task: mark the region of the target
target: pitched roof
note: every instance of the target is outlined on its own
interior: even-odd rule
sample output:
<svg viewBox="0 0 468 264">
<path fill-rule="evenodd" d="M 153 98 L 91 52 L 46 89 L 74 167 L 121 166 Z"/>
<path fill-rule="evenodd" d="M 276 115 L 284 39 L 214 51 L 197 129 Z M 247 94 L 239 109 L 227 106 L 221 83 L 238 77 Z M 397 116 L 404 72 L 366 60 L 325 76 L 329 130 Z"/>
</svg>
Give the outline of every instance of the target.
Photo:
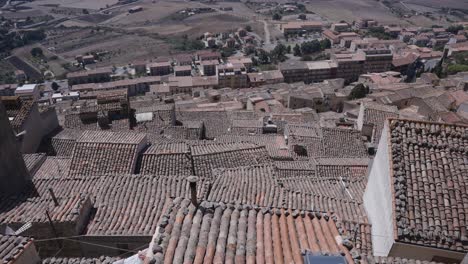
<svg viewBox="0 0 468 264">
<path fill-rule="evenodd" d="M 34 174 L 41 166 L 44 161 L 45 161 L 46 157 L 45 153 L 35 153 L 33 154 L 23 154 L 23 158 L 25 162 L 26 167 L 31 175 L 35 175 Z"/>
<path fill-rule="evenodd" d="M 69 174 L 70 176 L 85 175 L 97 175 L 111 173 L 133 173 L 138 153 L 146 144 L 146 135 L 137 133 L 123 132 L 91 131 L 85 131 L 76 142 L 72 155 L 72 159 Z"/>
<path fill-rule="evenodd" d="M 35 105 L 34 101 L 28 100 L 16 99 L 14 103 L 5 101 L 5 99 L 2 99 L 4 105 L 6 110 L 7 115 L 10 119 L 10 123 L 12 127 L 17 133 L 21 132 L 22 127 L 28 118 Z"/>
<path fill-rule="evenodd" d="M 58 156 L 71 156 L 77 139 L 79 138 L 83 131 L 75 129 L 64 129 L 56 135 L 51 139 L 51 153 Z"/>
<path fill-rule="evenodd" d="M 73 257 L 69 258 L 65 257 L 55 257 L 43 259 L 42 264 L 111 264 L 120 259 L 121 258 L 115 257 L 102 256 L 98 258 L 87 258 Z"/>
<path fill-rule="evenodd" d="M 92 196 L 93 206 L 97 210 L 87 226 L 86 235 L 91 236 L 111 235 L 118 236 L 151 236 L 156 230 L 156 226 L 170 198 L 179 197 L 191 197 L 186 175 L 179 176 L 175 175 L 170 176 L 150 175 L 107 175 L 96 177 L 79 177 L 64 179 L 35 179 L 34 184 L 39 195 L 48 195 L 48 188 L 52 188 L 59 199 L 78 193 L 87 193 Z M 202 178 L 197 185 L 199 200 L 206 196 L 207 184 Z M 36 213 L 32 209 L 30 213 Z"/>
<path fill-rule="evenodd" d="M 213 144 L 195 145 L 191 147 L 191 150 L 194 168 L 194 172 L 196 176 L 207 177 L 211 177 L 213 169 L 220 168 L 230 168 L 249 165 L 253 165 L 266 163 L 270 161 L 265 147 L 250 143 L 223 143 L 221 144 Z"/>
<path fill-rule="evenodd" d="M 28 237 L 17 236 L 9 235 L 0 235 L 0 263 L 5 264 L 11 263 L 15 263 L 16 259 L 21 256 L 25 249 L 33 243 L 33 239 Z"/>
<path fill-rule="evenodd" d="M 53 156 L 47 156 L 45 160 L 41 165 L 34 175 L 34 179 L 51 178 L 67 178 L 68 176 L 71 162 L 71 158 L 67 157 Z"/>
<path fill-rule="evenodd" d="M 89 203 L 89 196 L 85 194 L 68 194 L 65 196 L 59 198 L 59 206 L 55 206 L 53 200 L 47 197 L 49 195 L 47 190 L 45 190 L 44 195 L 46 197 L 27 197 L 23 196 L 19 197 L 2 197 L 0 200 L 0 223 L 5 224 L 23 224 L 29 222 L 33 224 L 38 223 L 49 223 L 45 212 L 48 210 L 51 218 L 53 222 L 77 222 L 80 216 L 79 213 L 86 203 Z"/>
<path fill-rule="evenodd" d="M 395 235 L 396 240 L 406 243 L 422 244 L 427 246 L 450 250 L 466 252 L 468 248 L 466 230 L 466 217 L 468 213 L 466 196 L 468 177 L 468 161 L 467 157 L 468 141 L 468 127 L 447 124 L 395 119 L 389 122 L 388 142 L 391 155 L 390 159 L 391 177 L 393 185 Z"/>
<path fill-rule="evenodd" d="M 203 121 L 205 126 L 205 135 L 207 139 L 213 139 L 223 134 L 226 134 L 230 125 L 229 117 L 226 111 L 177 111 L 177 120 L 183 121 L 190 120 L 194 120 Z"/>
<path fill-rule="evenodd" d="M 210 192 L 208 198 L 209 201 L 250 205 L 267 206 L 282 207 L 284 198 L 281 188 L 276 182 L 273 177 L 274 169 L 271 165 L 259 165 L 255 166 L 248 166 L 225 169 L 219 169 L 214 172 L 214 181 Z"/>
<path fill-rule="evenodd" d="M 274 160 L 292 160 L 292 156 L 286 144 L 284 137 L 280 135 L 272 134 L 264 134 L 260 135 L 223 135 L 217 138 L 215 142 L 245 142 L 254 143 L 261 146 L 265 146 L 266 150 L 267 150 L 270 157 Z"/>
<path fill-rule="evenodd" d="M 140 173 L 143 174 L 172 175 L 192 175 L 192 164 L 188 145 L 184 143 L 171 143 L 167 144 L 163 144 L 153 145 L 144 152 L 142 158 Z"/>
<path fill-rule="evenodd" d="M 185 262 L 204 263 L 229 263 L 233 262 L 246 263 L 272 263 L 276 260 L 287 263 L 303 263 L 303 257 L 301 253 L 307 250 L 317 254 L 339 255 L 343 254 L 350 264 L 354 263 L 353 257 L 355 249 L 350 250 L 343 245 L 347 244 L 350 249 L 354 241 L 349 236 L 342 223 L 336 216 L 306 211 L 244 206 L 227 205 L 209 202 L 204 202 L 196 209 L 188 200 L 176 199 L 173 205 L 167 211 L 166 216 L 159 226 L 160 232 L 155 235 L 153 248 L 154 252 L 153 260 L 157 263 L 181 263 Z"/>
<path fill-rule="evenodd" d="M 371 124 L 375 126 L 373 135 L 372 140 L 373 143 L 378 144 L 379 142 L 384 125 L 387 118 L 394 118 L 398 117 L 398 110 L 396 106 L 392 106 L 373 103 L 365 103 L 363 107 L 364 107 L 364 111 L 363 122 L 366 124 Z"/>
<path fill-rule="evenodd" d="M 366 148 L 363 141 L 362 142 L 360 131 L 347 129 L 333 128 L 322 128 L 323 137 L 322 146 L 321 150 L 320 157 L 332 157 L 347 158 L 366 157 L 368 156 Z"/>
</svg>

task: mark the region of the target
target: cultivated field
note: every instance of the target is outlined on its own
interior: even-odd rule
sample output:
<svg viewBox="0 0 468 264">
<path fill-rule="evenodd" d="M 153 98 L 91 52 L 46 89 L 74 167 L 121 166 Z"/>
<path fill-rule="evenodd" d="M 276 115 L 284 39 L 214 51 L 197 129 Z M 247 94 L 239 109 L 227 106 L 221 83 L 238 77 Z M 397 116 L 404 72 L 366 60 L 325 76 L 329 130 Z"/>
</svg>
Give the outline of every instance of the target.
<svg viewBox="0 0 468 264">
<path fill-rule="evenodd" d="M 344 20 L 350 23 L 351 22 L 364 18 L 374 19 L 378 21 L 382 24 L 397 24 L 406 25 L 410 23 L 403 21 L 397 17 L 384 5 L 374 0 L 315 0 L 306 5 L 307 9 L 330 21 L 339 21 Z"/>
<path fill-rule="evenodd" d="M 82 0 L 76 1 L 78 0 L 38 0 L 34 1 L 35 6 L 36 5 L 40 5 L 44 6 L 51 5 L 57 5 L 61 7 L 77 8 L 82 9 L 92 9 L 97 10 L 101 8 L 106 8 L 106 6 L 114 5 L 119 1 L 117 0 Z"/>
</svg>

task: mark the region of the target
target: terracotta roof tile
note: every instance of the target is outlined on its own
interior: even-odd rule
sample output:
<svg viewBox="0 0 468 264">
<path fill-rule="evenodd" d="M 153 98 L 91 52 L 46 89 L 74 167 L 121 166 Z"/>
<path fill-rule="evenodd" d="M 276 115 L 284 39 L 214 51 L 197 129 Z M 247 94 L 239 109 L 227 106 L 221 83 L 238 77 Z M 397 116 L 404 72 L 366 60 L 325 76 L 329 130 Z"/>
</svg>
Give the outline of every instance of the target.
<svg viewBox="0 0 468 264">
<path fill-rule="evenodd" d="M 350 264 L 355 263 L 352 257 L 353 251 L 345 247 L 343 241 L 347 241 L 352 244 L 342 223 L 336 216 L 306 211 L 262 208 L 246 206 L 225 205 L 220 203 L 204 202 L 196 209 L 188 200 L 176 199 L 173 205 L 167 211 L 164 219 L 159 226 L 160 232 L 155 235 L 152 248 L 154 253 L 152 257 L 156 263 L 279 263 L 303 263 L 301 252 L 308 250 L 316 254 L 343 254 Z"/>
<path fill-rule="evenodd" d="M 397 240 L 406 243 L 413 243 L 450 250 L 466 252 L 468 248 L 468 237 L 466 228 L 468 224 L 466 220 L 468 199 L 466 194 L 468 178 L 468 127 L 438 123 L 403 120 L 390 120 L 389 145 L 391 152 L 391 161 L 394 202 L 394 208 Z"/>
<path fill-rule="evenodd" d="M 16 259 L 23 253 L 25 249 L 33 243 L 33 239 L 27 237 L 8 235 L 0 235 L 0 263 L 5 264 L 11 263 L 15 263 Z"/>
<path fill-rule="evenodd" d="M 241 166 L 261 164 L 266 163 L 270 161 L 268 154 L 265 147 L 250 143 L 224 143 L 220 144 L 213 144 L 195 145 L 191 147 L 191 150 L 195 175 L 203 177 L 211 177 L 213 169 L 220 168 L 231 168 Z"/>
<path fill-rule="evenodd" d="M 83 131 L 79 130 L 71 129 L 64 129 L 56 135 L 51 139 L 51 151 L 50 149 L 51 154 L 53 154 L 57 156 L 66 156 L 70 157 L 71 156 L 77 139 L 79 138 Z"/>
<path fill-rule="evenodd" d="M 192 175 L 192 165 L 189 147 L 184 143 L 175 143 L 171 144 L 165 144 L 153 145 L 145 151 L 145 152 L 142 156 L 142 162 L 140 172 L 142 174 L 173 175 Z"/>
<path fill-rule="evenodd" d="M 34 175 L 36 172 L 41 166 L 44 161 L 45 161 L 46 157 L 45 153 L 36 153 L 32 154 L 23 154 L 23 158 L 25 162 L 25 164 L 30 174 L 30 175 Z"/>
<path fill-rule="evenodd" d="M 34 179 L 51 178 L 67 178 L 68 176 L 71 162 L 71 158 L 67 157 L 53 156 L 48 156 L 34 175 Z"/>
<path fill-rule="evenodd" d="M 147 145 L 145 134 L 117 132 L 91 131 L 85 131 L 76 142 L 75 147 L 73 151 L 71 164 L 69 174 L 70 176 L 85 175 L 96 175 L 112 173 L 133 173 L 136 163 L 137 156 L 141 150 Z"/>
<path fill-rule="evenodd" d="M 120 258 L 115 257 L 101 256 L 103 257 L 95 258 L 77 258 L 57 257 L 47 258 L 42 261 L 42 264 L 111 264 L 120 259 Z"/>
<path fill-rule="evenodd" d="M 56 196 L 60 199 L 79 193 L 90 193 L 96 212 L 87 227 L 86 235 L 92 236 L 111 235 L 132 235 L 136 236 L 140 235 L 151 236 L 156 230 L 156 226 L 169 198 L 180 197 L 191 197 L 186 176 L 132 175 L 108 175 L 106 176 L 92 177 L 88 176 L 79 178 L 57 179 L 50 178 L 34 180 L 34 184 L 39 195 L 48 195 L 48 188 L 52 188 Z M 197 185 L 199 199 L 203 198 L 207 191 L 207 183 L 202 179 Z M 35 210 L 31 210 L 32 215 Z"/>
<path fill-rule="evenodd" d="M 273 134 L 266 134 L 262 135 L 223 135 L 216 139 L 216 142 L 245 142 L 254 143 L 261 146 L 265 146 L 266 150 L 267 150 L 270 157 L 274 160 L 292 160 L 292 156 L 286 144 L 284 137 L 279 135 Z"/>
<path fill-rule="evenodd" d="M 213 139 L 221 135 L 228 133 L 228 129 L 230 125 L 229 117 L 226 111 L 177 111 L 177 120 L 181 121 L 194 120 L 203 121 L 205 126 L 205 135 L 207 139 Z"/>
<path fill-rule="evenodd" d="M 374 131 L 372 139 L 372 143 L 378 144 L 381 136 L 381 133 L 383 129 L 386 118 L 394 118 L 398 117 L 398 110 L 396 106 L 383 105 L 372 103 L 366 103 L 364 105 L 364 109 L 363 124 L 370 124 L 374 125 Z"/>
</svg>

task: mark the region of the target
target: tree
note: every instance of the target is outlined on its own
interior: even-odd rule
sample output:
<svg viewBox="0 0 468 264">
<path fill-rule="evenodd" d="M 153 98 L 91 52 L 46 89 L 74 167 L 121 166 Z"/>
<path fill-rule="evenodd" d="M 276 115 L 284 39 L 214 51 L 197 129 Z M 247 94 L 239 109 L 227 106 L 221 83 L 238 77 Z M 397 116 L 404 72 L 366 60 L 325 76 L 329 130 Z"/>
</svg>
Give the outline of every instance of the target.
<svg viewBox="0 0 468 264">
<path fill-rule="evenodd" d="M 448 32 L 455 34 L 457 34 L 459 30 L 463 30 L 463 26 L 461 25 L 456 25 L 458 26 L 453 25 L 451 26 L 450 26 L 445 30 Z"/>
<path fill-rule="evenodd" d="M 331 43 L 329 39 L 324 39 L 320 41 L 321 50 L 323 50 L 331 48 Z"/>
<path fill-rule="evenodd" d="M 292 52 L 291 47 L 289 44 L 287 47 L 287 53 L 290 54 Z"/>
<path fill-rule="evenodd" d="M 268 54 L 265 50 L 261 49 L 259 49 L 258 52 L 258 62 L 261 64 L 268 64 L 270 62 L 270 58 Z"/>
<path fill-rule="evenodd" d="M 51 87 L 54 91 L 57 91 L 60 87 L 56 82 L 52 82 Z"/>
<path fill-rule="evenodd" d="M 306 20 L 307 18 L 308 17 L 304 14 L 300 14 L 299 16 L 298 14 L 298 19 L 302 20 Z"/>
<path fill-rule="evenodd" d="M 42 57 L 43 55 L 43 50 L 41 48 L 37 47 L 33 48 L 32 48 L 30 52 L 33 57 Z"/>
<path fill-rule="evenodd" d="M 309 54 L 320 51 L 321 47 L 320 43 L 317 39 L 307 42 L 303 42 L 301 45 L 301 50 L 302 54 Z"/>
<path fill-rule="evenodd" d="M 459 72 L 464 72 L 468 71 L 468 65 L 454 64 L 448 66 L 447 71 L 448 74 L 455 74 Z"/>
<path fill-rule="evenodd" d="M 301 50 L 300 46 L 296 43 L 296 44 L 293 49 L 293 52 L 294 56 L 301 56 Z"/>
<path fill-rule="evenodd" d="M 249 25 L 248 24 L 245 28 L 246 31 L 251 32 L 252 32 L 252 27 Z"/>
<path fill-rule="evenodd" d="M 280 61 L 284 61 L 287 57 L 286 56 L 287 50 L 286 46 L 280 43 L 281 44 L 276 45 L 276 46 L 270 53 L 270 58 L 276 62 Z"/>
<path fill-rule="evenodd" d="M 282 18 L 282 17 L 279 13 L 275 13 L 272 18 L 274 20 L 281 20 Z"/>
<path fill-rule="evenodd" d="M 352 100 L 355 99 L 363 98 L 368 94 L 369 90 L 364 84 L 360 83 L 359 83 L 352 89 L 350 95 L 349 93 L 348 99 Z"/>
</svg>

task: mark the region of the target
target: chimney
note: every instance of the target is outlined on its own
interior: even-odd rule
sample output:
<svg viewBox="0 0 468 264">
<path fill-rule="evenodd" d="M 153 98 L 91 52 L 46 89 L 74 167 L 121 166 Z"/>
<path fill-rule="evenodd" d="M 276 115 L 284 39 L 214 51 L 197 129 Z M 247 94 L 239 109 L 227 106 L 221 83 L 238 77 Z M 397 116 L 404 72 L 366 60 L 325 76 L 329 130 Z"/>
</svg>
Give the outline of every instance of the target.
<svg viewBox="0 0 468 264">
<path fill-rule="evenodd" d="M 189 183 L 190 190 L 191 194 L 191 200 L 192 204 L 196 207 L 198 206 L 197 197 L 197 183 L 199 179 L 197 176 L 189 176 L 187 179 L 187 180 Z"/>
<path fill-rule="evenodd" d="M 20 194 L 31 181 L 30 176 L 24 161 L 17 141 L 15 135 L 15 133 L 12 128 L 3 103 L 0 100 L 0 193 L 10 195 Z"/>
</svg>

